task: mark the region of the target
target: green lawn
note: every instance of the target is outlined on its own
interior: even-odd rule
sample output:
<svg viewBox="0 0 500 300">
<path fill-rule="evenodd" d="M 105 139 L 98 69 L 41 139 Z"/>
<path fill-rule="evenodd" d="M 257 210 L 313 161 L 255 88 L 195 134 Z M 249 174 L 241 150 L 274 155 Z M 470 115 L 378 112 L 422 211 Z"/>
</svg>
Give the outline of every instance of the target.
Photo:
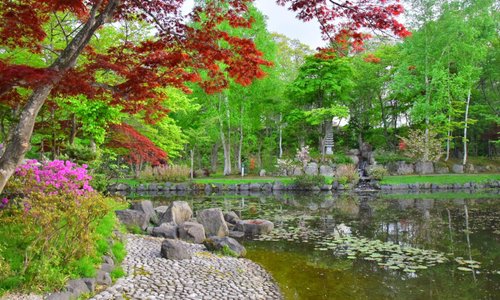
<svg viewBox="0 0 500 300">
<path fill-rule="evenodd" d="M 479 183 L 483 183 L 492 180 L 500 180 L 500 174 L 436 174 L 434 175 L 416 175 L 394 176 L 388 176 L 384 178 L 381 182 L 381 184 L 408 184 L 423 183 L 446 184 L 461 184 L 471 182 Z"/>
</svg>

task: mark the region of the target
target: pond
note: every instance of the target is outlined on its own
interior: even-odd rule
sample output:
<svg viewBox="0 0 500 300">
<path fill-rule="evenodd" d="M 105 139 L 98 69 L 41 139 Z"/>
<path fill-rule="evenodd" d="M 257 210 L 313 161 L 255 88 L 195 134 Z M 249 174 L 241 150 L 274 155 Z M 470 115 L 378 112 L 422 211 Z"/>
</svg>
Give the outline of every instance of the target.
<svg viewBox="0 0 500 300">
<path fill-rule="evenodd" d="M 271 234 L 242 241 L 248 252 L 247 257 L 260 264 L 273 275 L 287 299 L 500 299 L 500 196 L 497 190 L 489 193 L 385 194 L 368 195 L 352 194 L 257 194 L 247 195 L 227 194 L 219 195 L 165 195 L 147 196 L 160 206 L 175 200 L 185 200 L 196 210 L 212 207 L 219 207 L 224 211 L 234 211 L 245 219 L 262 218 L 272 220 L 276 226 Z"/>
</svg>

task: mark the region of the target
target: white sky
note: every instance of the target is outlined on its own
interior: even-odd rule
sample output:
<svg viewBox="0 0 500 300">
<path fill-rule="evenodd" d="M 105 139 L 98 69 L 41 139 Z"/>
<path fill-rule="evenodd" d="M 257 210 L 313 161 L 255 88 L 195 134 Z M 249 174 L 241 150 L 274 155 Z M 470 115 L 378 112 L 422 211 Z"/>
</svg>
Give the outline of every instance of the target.
<svg viewBox="0 0 500 300">
<path fill-rule="evenodd" d="M 303 43 L 309 45 L 313 50 L 325 44 L 321 39 L 321 35 L 317 21 L 313 21 L 305 23 L 295 18 L 294 12 L 289 11 L 285 8 L 276 4 L 275 0 L 255 0 L 254 4 L 262 13 L 268 17 L 267 24 L 268 31 L 283 34 L 290 38 L 299 40 Z M 185 0 L 184 9 L 187 12 L 193 5 L 193 0 Z"/>
</svg>

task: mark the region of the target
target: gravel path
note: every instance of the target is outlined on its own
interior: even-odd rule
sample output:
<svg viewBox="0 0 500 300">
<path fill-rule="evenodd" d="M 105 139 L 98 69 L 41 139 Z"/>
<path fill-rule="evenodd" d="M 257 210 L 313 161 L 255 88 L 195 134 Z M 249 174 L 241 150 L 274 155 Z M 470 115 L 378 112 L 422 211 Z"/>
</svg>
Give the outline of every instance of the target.
<svg viewBox="0 0 500 300">
<path fill-rule="evenodd" d="M 121 264 L 127 275 L 123 278 L 119 278 L 115 284 L 90 299 L 100 300 L 109 299 L 139 299 L 143 300 L 154 299 L 252 299 L 283 299 L 276 284 L 271 277 L 263 268 L 249 260 L 229 257 L 220 257 L 203 250 L 204 246 L 190 243 L 190 250 L 194 254 L 193 259 L 180 261 L 165 259 L 160 256 L 161 243 L 163 239 L 136 235 L 127 235 L 127 247 L 128 255 Z"/>
</svg>

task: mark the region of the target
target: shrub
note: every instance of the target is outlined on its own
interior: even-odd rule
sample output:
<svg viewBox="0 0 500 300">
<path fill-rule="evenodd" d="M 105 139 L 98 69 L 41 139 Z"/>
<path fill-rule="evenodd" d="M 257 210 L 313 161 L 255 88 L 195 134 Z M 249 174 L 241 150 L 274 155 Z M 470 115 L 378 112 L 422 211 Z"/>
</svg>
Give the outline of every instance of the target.
<svg viewBox="0 0 500 300">
<path fill-rule="evenodd" d="M 353 164 L 345 164 L 337 167 L 335 174 L 335 178 L 341 183 L 344 184 L 348 183 L 352 183 L 356 184 L 359 180 L 359 174 L 357 169 L 355 165 Z"/>
<path fill-rule="evenodd" d="M 438 133 L 431 130 L 428 131 L 428 137 L 426 141 L 424 130 L 409 130 L 408 138 L 400 137 L 402 141 L 400 145 L 400 149 L 404 150 L 405 154 L 409 157 L 421 161 L 438 161 L 443 153 L 442 144 L 441 140 L 437 138 Z"/>
<path fill-rule="evenodd" d="M 385 165 L 389 163 L 401 161 L 404 161 L 410 163 L 415 161 L 411 158 L 407 156 L 402 155 L 402 153 L 394 152 L 377 151 L 375 153 L 375 159 L 377 163 Z"/>
<path fill-rule="evenodd" d="M 162 165 L 154 167 L 147 166 L 139 173 L 139 178 L 144 180 L 167 181 L 179 182 L 186 181 L 190 176 L 190 168 L 186 166 L 178 165 Z"/>
<path fill-rule="evenodd" d="M 353 162 L 353 161 L 350 157 L 343 153 L 336 153 L 332 155 L 332 162 L 338 164 L 352 164 Z"/>
<path fill-rule="evenodd" d="M 117 266 L 116 268 L 112 270 L 111 275 L 111 277 L 113 280 L 114 281 L 117 279 L 125 276 L 125 272 L 121 266 Z"/>
<path fill-rule="evenodd" d="M 288 176 L 292 175 L 295 168 L 298 167 L 298 163 L 290 159 L 277 159 L 277 165 L 276 163 L 277 172 L 281 175 Z"/>
<path fill-rule="evenodd" d="M 388 173 L 387 169 L 382 166 L 378 165 L 374 166 L 369 169 L 369 174 L 373 179 L 381 181 L 386 175 L 387 177 Z"/>
<path fill-rule="evenodd" d="M 325 179 L 323 176 L 319 175 L 311 175 L 303 174 L 305 175 L 300 175 L 294 178 L 293 183 L 298 189 L 308 190 L 313 188 L 314 187 L 319 185 L 323 185 L 325 183 Z"/>
</svg>

